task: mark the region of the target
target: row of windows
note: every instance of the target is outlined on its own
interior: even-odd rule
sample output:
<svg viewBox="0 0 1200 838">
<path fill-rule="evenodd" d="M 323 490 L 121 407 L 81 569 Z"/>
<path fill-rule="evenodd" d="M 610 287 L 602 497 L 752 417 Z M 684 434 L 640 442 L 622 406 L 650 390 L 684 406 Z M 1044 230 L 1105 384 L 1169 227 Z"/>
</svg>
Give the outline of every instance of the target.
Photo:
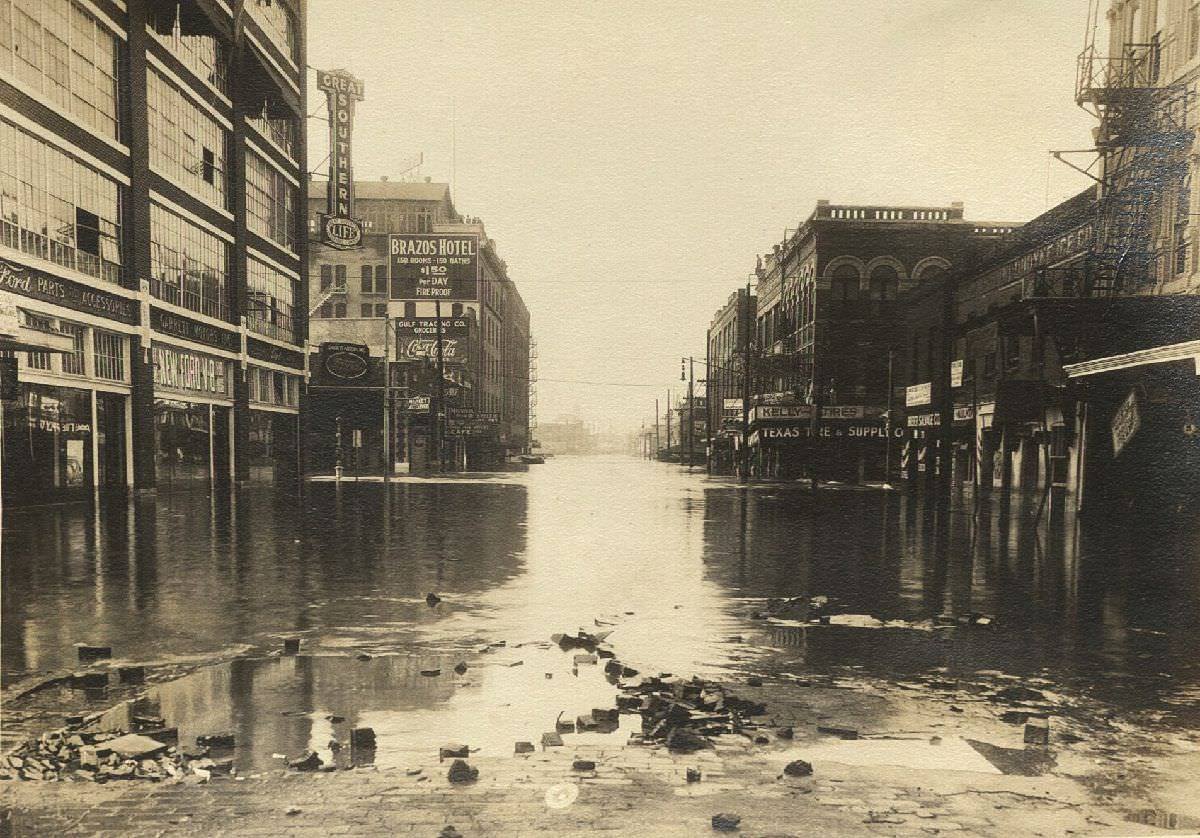
<svg viewBox="0 0 1200 838">
<path fill-rule="evenodd" d="M 147 69 L 147 89 L 150 159 L 151 167 L 160 174 L 191 193 L 223 208 L 227 206 L 226 167 L 227 131 L 153 68 Z"/>
<path fill-rule="evenodd" d="M 228 54 L 225 44 L 219 39 L 210 34 L 183 34 L 180 22 L 180 2 L 168 8 L 152 8 L 148 10 L 147 28 L 151 35 L 196 76 L 224 95 L 228 95 Z"/>
<path fill-rule="evenodd" d="M 409 233 L 432 232 L 434 224 L 444 221 L 441 204 L 419 204 L 415 206 L 399 206 L 393 201 L 384 202 L 360 201 L 356 203 L 356 211 L 361 217 L 366 227 L 374 232 Z"/>
<path fill-rule="evenodd" d="M 361 265 L 360 289 L 362 293 L 386 294 L 388 290 L 388 267 L 385 263 L 374 266 L 366 265 Z"/>
<path fill-rule="evenodd" d="M 294 159 L 295 155 L 295 122 L 290 116 L 274 116 L 269 113 L 268 103 L 264 102 L 261 112 L 247 115 L 246 120 L 257 132 L 271 140 L 290 157 Z"/>
<path fill-rule="evenodd" d="M 249 230 L 273 241 L 295 253 L 295 214 L 299 199 L 298 189 L 290 183 L 283 174 L 255 153 L 246 151 L 246 219 Z"/>
<path fill-rule="evenodd" d="M 57 107 L 70 114 L 84 126 L 106 137 L 118 138 L 117 38 L 79 4 L 70 0 L 0 0 L 0 72 L 9 73 Z"/>
<path fill-rule="evenodd" d="M 268 265 L 253 258 L 247 258 L 247 323 L 251 329 L 266 336 L 285 341 L 294 341 L 296 337 L 295 325 L 296 281 L 289 276 Z"/>
<path fill-rule="evenodd" d="M 70 353 L 27 352 L 25 366 L 29 369 L 58 373 L 63 375 L 87 377 L 117 382 L 127 382 L 126 340 L 122 335 L 21 310 L 22 318 L 26 326 L 43 331 L 70 335 L 74 342 L 74 351 Z"/>
<path fill-rule="evenodd" d="M 227 242 L 157 205 L 151 204 L 151 293 L 157 298 L 212 317 L 223 319 L 227 316 L 226 290 L 229 250 Z"/>
<path fill-rule="evenodd" d="M 246 5 L 262 27 L 264 32 L 274 45 L 294 62 L 298 59 L 298 45 L 295 18 L 282 0 L 246 0 Z"/>
<path fill-rule="evenodd" d="M 345 318 L 349 315 L 346 302 L 338 302 L 326 301 L 318 310 L 316 317 L 322 319 Z M 387 303 L 360 303 L 360 317 L 365 318 L 382 318 L 387 316 Z M 416 301 L 405 301 L 403 305 L 403 318 L 416 318 Z M 461 317 L 464 311 L 462 303 L 454 303 L 451 308 L 451 312 L 447 317 Z"/>
<path fill-rule="evenodd" d="M 253 366 L 248 369 L 248 397 L 251 402 L 294 407 L 298 406 L 299 376 Z"/>
<path fill-rule="evenodd" d="M 118 282 L 121 274 L 121 186 L 43 141 L 0 119 L 0 240 L 4 245 L 111 282 Z"/>
</svg>

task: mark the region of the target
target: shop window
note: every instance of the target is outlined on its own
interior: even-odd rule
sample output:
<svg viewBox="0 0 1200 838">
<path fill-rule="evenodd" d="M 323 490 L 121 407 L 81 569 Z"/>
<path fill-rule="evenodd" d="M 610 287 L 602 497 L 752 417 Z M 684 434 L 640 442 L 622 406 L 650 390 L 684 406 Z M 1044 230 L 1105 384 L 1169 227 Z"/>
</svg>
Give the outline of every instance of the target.
<svg viewBox="0 0 1200 838">
<path fill-rule="evenodd" d="M 62 373 L 69 375 L 86 375 L 85 356 L 85 348 L 86 328 L 81 325 L 70 323 L 60 322 L 59 329 L 62 333 L 70 335 L 73 340 L 73 351 L 68 354 L 63 354 L 61 358 Z"/>
<path fill-rule="evenodd" d="M 125 381 L 124 338 L 120 335 L 96 329 L 93 334 L 95 377 L 113 381 Z"/>
</svg>

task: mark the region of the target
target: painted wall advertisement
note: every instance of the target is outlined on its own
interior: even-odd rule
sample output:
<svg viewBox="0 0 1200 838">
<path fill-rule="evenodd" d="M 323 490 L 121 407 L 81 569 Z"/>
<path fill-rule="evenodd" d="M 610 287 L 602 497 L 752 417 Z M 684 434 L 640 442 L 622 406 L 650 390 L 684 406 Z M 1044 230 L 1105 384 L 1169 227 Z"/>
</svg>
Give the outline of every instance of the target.
<svg viewBox="0 0 1200 838">
<path fill-rule="evenodd" d="M 402 361 L 437 360 L 438 317 L 420 317 L 395 320 L 396 336 L 396 359 Z M 442 317 L 441 323 L 442 357 L 445 364 L 467 364 L 469 340 L 470 320 L 460 317 Z"/>
<path fill-rule="evenodd" d="M 155 386 L 175 390 L 184 390 L 225 397 L 229 396 L 228 362 L 218 358 L 158 344 L 154 344 L 152 350 L 154 364 L 153 377 Z"/>
<path fill-rule="evenodd" d="M 424 233 L 420 234 L 394 234 L 389 237 L 392 299 L 413 300 L 471 301 L 477 299 L 479 239 L 475 234 Z"/>
</svg>

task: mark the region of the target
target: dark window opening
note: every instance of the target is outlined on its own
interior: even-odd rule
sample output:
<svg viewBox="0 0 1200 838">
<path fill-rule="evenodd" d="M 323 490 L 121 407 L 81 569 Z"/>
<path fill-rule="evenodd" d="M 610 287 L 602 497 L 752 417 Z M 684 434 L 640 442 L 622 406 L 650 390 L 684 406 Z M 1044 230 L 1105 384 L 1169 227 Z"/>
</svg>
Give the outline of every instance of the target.
<svg viewBox="0 0 1200 838">
<path fill-rule="evenodd" d="M 320 267 L 320 290 L 326 290 L 332 285 L 332 266 L 328 264 L 322 264 Z"/>
<path fill-rule="evenodd" d="M 76 208 L 76 245 L 79 250 L 96 256 L 100 255 L 100 244 L 99 217 L 95 214 L 80 208 Z"/>
<path fill-rule="evenodd" d="M 202 151 L 202 175 L 204 180 L 210 184 L 215 184 L 216 177 L 215 158 L 214 152 L 210 149 L 206 147 Z"/>
</svg>

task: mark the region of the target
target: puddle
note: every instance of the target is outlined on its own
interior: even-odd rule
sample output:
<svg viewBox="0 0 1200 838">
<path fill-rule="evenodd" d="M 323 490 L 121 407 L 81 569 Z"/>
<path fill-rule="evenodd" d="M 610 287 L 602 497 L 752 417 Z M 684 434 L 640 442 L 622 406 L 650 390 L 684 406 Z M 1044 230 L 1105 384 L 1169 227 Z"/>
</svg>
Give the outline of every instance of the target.
<svg viewBox="0 0 1200 838">
<path fill-rule="evenodd" d="M 787 752 L 785 762 L 798 758 L 814 763 L 825 761 L 855 766 L 883 766 L 930 770 L 966 771 L 975 773 L 998 774 L 1003 773 L 964 739 L 946 738 L 937 744 L 916 740 L 879 739 L 841 740 Z"/>
<path fill-rule="evenodd" d="M 132 715 L 156 715 L 178 730 L 180 745 L 191 745 L 197 736 L 232 732 L 236 744 L 223 758 L 232 758 L 239 773 L 250 773 L 281 768 L 286 764 L 279 754 L 292 758 L 314 750 L 326 764 L 349 765 L 351 729 L 370 726 L 375 732 L 375 751 L 355 753 L 354 761 L 396 768 L 428 764 L 437 757 L 440 745 L 459 741 L 484 756 L 513 755 L 515 741 L 540 742 L 542 733 L 555 730 L 556 717 L 571 721 L 595 708 L 613 708 L 617 690 L 605 677 L 602 664 L 573 666 L 573 656 L 553 647 L 524 646 L 470 659 L 465 674 L 453 672 L 463 656 L 382 656 L 364 660 L 340 656 L 243 658 L 195 672 L 176 681 L 151 687 L 143 699 L 114 707 L 100 721 L 98 729 L 131 728 Z M 624 716 L 614 732 L 563 733 L 565 745 L 625 739 L 638 718 Z M 441 670 L 435 677 L 421 673 Z"/>
</svg>

